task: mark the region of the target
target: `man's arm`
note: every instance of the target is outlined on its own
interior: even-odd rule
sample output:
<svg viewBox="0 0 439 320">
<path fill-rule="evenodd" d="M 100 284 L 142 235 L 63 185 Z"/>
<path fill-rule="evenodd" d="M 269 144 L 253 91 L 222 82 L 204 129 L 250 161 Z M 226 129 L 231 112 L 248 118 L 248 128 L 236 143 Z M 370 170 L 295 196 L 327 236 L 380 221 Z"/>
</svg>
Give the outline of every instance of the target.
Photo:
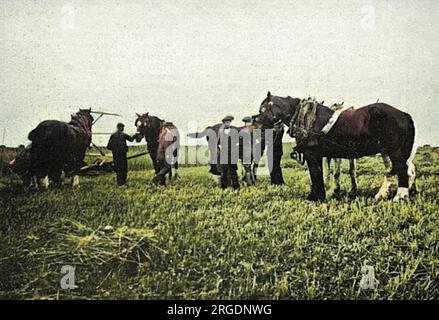
<svg viewBox="0 0 439 320">
<path fill-rule="evenodd" d="M 113 135 L 112 135 L 109 140 L 108 144 L 107 145 L 107 149 L 112 151 L 113 143 Z"/>
<path fill-rule="evenodd" d="M 125 139 L 130 142 L 133 142 L 135 139 L 137 135 L 137 132 L 135 135 L 131 136 L 127 134 L 125 134 Z"/>
</svg>

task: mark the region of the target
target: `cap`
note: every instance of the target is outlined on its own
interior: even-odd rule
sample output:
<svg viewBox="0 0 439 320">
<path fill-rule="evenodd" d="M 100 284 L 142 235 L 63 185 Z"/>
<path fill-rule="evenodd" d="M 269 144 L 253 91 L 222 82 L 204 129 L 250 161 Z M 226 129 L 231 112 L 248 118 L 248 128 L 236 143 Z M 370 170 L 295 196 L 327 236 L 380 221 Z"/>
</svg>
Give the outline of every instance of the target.
<svg viewBox="0 0 439 320">
<path fill-rule="evenodd" d="M 118 123 L 117 126 L 117 128 L 122 128 L 126 126 L 122 123 Z"/>
<path fill-rule="evenodd" d="M 222 122 L 231 121 L 235 120 L 234 119 L 234 117 L 229 115 L 225 116 L 222 120 Z"/>
<path fill-rule="evenodd" d="M 245 117 L 241 120 L 246 123 L 250 123 L 254 121 L 253 120 L 252 117 L 248 116 Z"/>
</svg>

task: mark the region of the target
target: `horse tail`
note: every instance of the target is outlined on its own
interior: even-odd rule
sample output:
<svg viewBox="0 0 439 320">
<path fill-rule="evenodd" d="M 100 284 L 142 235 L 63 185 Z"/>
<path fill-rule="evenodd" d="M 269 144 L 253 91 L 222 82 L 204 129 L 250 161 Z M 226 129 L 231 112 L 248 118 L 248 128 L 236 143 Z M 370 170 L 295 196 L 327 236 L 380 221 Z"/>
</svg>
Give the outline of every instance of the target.
<svg viewBox="0 0 439 320">
<path fill-rule="evenodd" d="M 415 126 L 414 122 L 412 118 L 409 114 L 406 114 L 407 120 L 407 128 L 406 139 L 404 143 L 403 144 L 402 149 L 403 157 L 408 161 L 406 162 L 412 161 L 416 152 L 417 147 L 415 143 Z"/>
<path fill-rule="evenodd" d="M 415 156 L 418 147 L 415 142 L 416 128 L 415 124 L 412 118 L 409 114 L 406 114 L 408 125 L 407 138 L 402 148 L 403 155 L 406 160 L 407 168 L 407 173 L 409 177 L 409 188 L 415 185 L 416 173 L 416 169 L 414 163 L 413 165 L 413 160 Z M 414 186 L 414 190 L 417 188 Z"/>
</svg>

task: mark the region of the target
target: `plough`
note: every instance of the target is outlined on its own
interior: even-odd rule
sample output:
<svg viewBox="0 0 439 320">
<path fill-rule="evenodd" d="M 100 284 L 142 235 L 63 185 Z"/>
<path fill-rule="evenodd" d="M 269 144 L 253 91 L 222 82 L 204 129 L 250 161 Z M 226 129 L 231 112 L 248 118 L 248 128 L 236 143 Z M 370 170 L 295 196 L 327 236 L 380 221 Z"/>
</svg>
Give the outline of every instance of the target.
<svg viewBox="0 0 439 320">
<path fill-rule="evenodd" d="M 90 164 L 83 166 L 80 170 L 81 173 L 83 173 L 95 170 L 96 171 L 112 171 L 113 169 L 114 161 L 109 161 L 106 159 L 97 159 L 97 160 Z M 142 156 L 146 155 L 150 152 L 144 152 L 137 154 L 127 157 L 127 160 L 133 159 Z"/>
</svg>

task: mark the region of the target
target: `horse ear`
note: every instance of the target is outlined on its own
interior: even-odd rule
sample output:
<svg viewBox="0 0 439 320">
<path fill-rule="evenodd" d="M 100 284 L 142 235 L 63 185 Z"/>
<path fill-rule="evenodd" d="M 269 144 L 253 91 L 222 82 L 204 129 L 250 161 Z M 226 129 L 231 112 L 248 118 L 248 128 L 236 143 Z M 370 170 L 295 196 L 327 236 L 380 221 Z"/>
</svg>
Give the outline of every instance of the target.
<svg viewBox="0 0 439 320">
<path fill-rule="evenodd" d="M 344 105 L 344 101 L 342 101 L 341 105 Z"/>
<path fill-rule="evenodd" d="M 137 113 L 136 114 L 136 115 L 139 119 L 141 116 L 141 115 Z"/>
<path fill-rule="evenodd" d="M 268 99 L 270 99 L 271 95 L 271 93 L 272 92 L 268 91 L 267 96 Z"/>
</svg>

